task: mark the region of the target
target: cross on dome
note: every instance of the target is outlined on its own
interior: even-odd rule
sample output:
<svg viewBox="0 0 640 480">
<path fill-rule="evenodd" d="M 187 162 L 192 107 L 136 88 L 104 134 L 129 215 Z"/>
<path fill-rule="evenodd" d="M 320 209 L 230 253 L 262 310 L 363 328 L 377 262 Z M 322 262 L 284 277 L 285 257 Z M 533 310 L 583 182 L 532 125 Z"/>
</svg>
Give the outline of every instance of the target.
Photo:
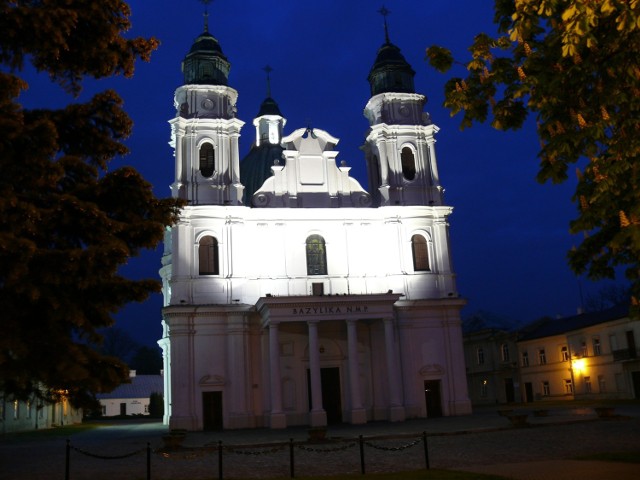
<svg viewBox="0 0 640 480">
<path fill-rule="evenodd" d="M 387 16 L 391 13 L 383 4 L 382 7 L 377 11 L 384 17 L 384 21 L 385 39 L 386 43 L 390 43 L 388 31 Z"/>
<path fill-rule="evenodd" d="M 271 71 L 273 71 L 272 67 L 268 65 L 262 68 L 264 69 L 262 70 L 266 72 L 267 88 L 267 98 L 271 97 L 271 93 L 270 76 Z"/>
<path fill-rule="evenodd" d="M 199 2 L 203 4 L 205 8 L 203 16 L 204 16 L 204 31 L 208 33 L 208 19 L 209 15 L 208 10 L 208 5 L 214 0 L 199 0 Z"/>
</svg>

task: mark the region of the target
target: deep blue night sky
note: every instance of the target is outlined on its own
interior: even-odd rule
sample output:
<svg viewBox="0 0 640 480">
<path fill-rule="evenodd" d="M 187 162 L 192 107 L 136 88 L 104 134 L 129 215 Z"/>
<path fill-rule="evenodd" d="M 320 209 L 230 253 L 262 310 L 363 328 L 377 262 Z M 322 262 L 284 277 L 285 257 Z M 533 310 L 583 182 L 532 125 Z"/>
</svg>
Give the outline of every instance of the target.
<svg viewBox="0 0 640 480">
<path fill-rule="evenodd" d="M 445 76 L 434 71 L 424 59 L 426 47 L 435 44 L 451 48 L 458 58 L 466 59 L 466 49 L 477 32 L 494 33 L 492 2 L 473 0 L 386 0 L 390 37 L 416 71 L 415 89 L 429 98 L 426 109 L 440 129 L 436 146 L 438 164 L 447 204 L 454 206 L 450 234 L 459 290 L 468 301 L 463 317 L 482 310 L 515 322 L 530 321 L 544 315 L 572 315 L 580 305 L 580 282 L 567 266 L 566 253 L 577 240 L 569 235 L 568 225 L 576 210 L 571 201 L 574 184 L 572 170 L 568 182 L 559 186 L 536 183 L 538 142 L 532 119 L 521 132 L 497 132 L 484 125 L 460 132 L 459 120 L 442 107 Z M 210 6 L 209 30 L 219 41 L 232 66 L 228 84 L 239 92 L 238 117 L 246 122 L 241 139 L 241 157 L 247 153 L 255 133 L 252 121 L 266 93 L 264 66 L 270 64 L 272 93 L 287 121 L 284 134 L 308 125 L 323 129 L 340 139 L 338 161 L 345 160 L 353 168 L 351 172 L 367 190 L 363 153 L 359 149 L 368 125 L 362 113 L 369 96 L 368 72 L 384 39 L 383 18 L 378 12 L 382 5 L 368 0 L 325 0 L 313 2 L 294 0 L 215 0 Z M 138 63 L 134 78 L 87 82 L 81 101 L 97 90 L 114 87 L 125 100 L 125 107 L 136 125 L 129 141 L 130 155 L 113 163 L 134 165 L 153 185 L 157 196 L 167 196 L 173 177 L 173 154 L 168 144 L 170 133 L 168 122 L 174 115 L 173 92 L 182 82 L 180 64 L 195 38 L 203 31 L 203 5 L 194 0 L 130 0 L 133 27 L 128 36 L 154 36 L 162 42 L 149 63 Z M 154 295 L 148 302 L 129 306 L 118 315 L 117 325 L 145 344 L 153 344 L 161 335 L 161 295 Z M 23 99 L 25 106 L 52 106 L 70 103 L 72 99 L 31 73 L 26 77 L 32 86 Z M 127 275 L 157 278 L 161 249 L 133 260 L 126 268 Z M 584 295 L 597 292 L 601 285 L 580 280 Z"/>
</svg>

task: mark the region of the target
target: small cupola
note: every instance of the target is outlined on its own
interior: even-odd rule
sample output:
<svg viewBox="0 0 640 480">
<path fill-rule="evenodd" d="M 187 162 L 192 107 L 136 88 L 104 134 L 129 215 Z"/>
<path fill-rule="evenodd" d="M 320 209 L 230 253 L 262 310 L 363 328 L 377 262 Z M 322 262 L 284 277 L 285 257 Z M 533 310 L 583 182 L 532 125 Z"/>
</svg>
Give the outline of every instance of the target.
<svg viewBox="0 0 640 480">
<path fill-rule="evenodd" d="M 384 17 L 385 42 L 379 49 L 374 63 L 368 76 L 372 96 L 382 93 L 392 92 L 401 93 L 415 93 L 414 80 L 415 72 L 403 56 L 399 48 L 390 42 L 386 17 L 390 13 L 386 8 L 382 7 L 380 12 Z"/>
<path fill-rule="evenodd" d="M 205 17 L 204 32 L 196 38 L 189 52 L 185 57 L 182 63 L 182 70 L 184 78 L 184 84 L 219 85 L 227 85 L 230 68 L 230 64 L 223 52 L 218 41 L 208 30 L 208 14 L 205 10 Z"/>
</svg>

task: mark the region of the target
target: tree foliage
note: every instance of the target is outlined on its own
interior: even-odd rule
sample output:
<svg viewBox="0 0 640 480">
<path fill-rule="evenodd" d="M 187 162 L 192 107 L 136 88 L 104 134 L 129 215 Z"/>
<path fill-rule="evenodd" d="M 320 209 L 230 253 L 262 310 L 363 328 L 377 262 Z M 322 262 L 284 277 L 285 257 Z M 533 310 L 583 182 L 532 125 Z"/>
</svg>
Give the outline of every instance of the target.
<svg viewBox="0 0 640 480">
<path fill-rule="evenodd" d="M 25 109 L 18 100 L 28 85 L 20 76 L 27 61 L 61 87 L 63 92 L 78 97 L 84 77 L 132 76 L 136 59 L 148 60 L 157 43 L 155 39 L 125 38 L 123 34 L 129 27 L 129 5 L 119 0 L 84 1 L 78 0 L 0 1 L 0 59 L 4 68 L 0 72 L 0 300 L 2 332 L 0 339 L 0 391 L 20 399 L 35 394 L 49 401 L 64 393 L 75 407 L 92 404 L 95 393 L 111 390 L 128 377 L 127 365 L 114 357 L 102 354 L 95 346 L 100 340 L 99 329 L 113 324 L 113 314 L 128 302 L 141 301 L 160 287 L 156 280 L 131 280 L 119 275 L 119 268 L 144 248 L 154 248 L 162 239 L 164 228 L 176 221 L 179 205 L 174 199 L 156 199 L 150 186 L 132 166 L 109 170 L 109 161 L 128 152 L 122 141 L 131 133 L 132 123 L 122 107 L 122 99 L 113 91 L 101 92 L 85 103 L 73 103 L 59 110 Z"/>
<path fill-rule="evenodd" d="M 432 66 L 444 73 L 457 64 L 466 67 L 464 77 L 451 78 L 445 85 L 445 105 L 453 114 L 462 113 L 461 128 L 471 127 L 474 122 L 490 121 L 492 126 L 499 130 L 520 129 L 529 113 L 535 116 L 540 143 L 538 181 L 559 183 L 567 179 L 570 165 L 575 164 L 578 181 L 573 200 L 577 204 L 578 215 L 570 224 L 570 232 L 584 234 L 584 240 L 569 253 L 569 263 L 577 274 L 586 273 L 590 279 L 613 278 L 617 269 L 622 267 L 632 286 L 632 304 L 637 315 L 640 296 L 640 69 L 638 53 L 640 49 L 640 0 L 496 0 L 494 8 L 498 34 L 494 37 L 484 33 L 478 34 L 469 48 L 471 57 L 464 62 L 457 62 L 446 48 L 434 46 L 427 49 L 427 58 Z"/>
</svg>

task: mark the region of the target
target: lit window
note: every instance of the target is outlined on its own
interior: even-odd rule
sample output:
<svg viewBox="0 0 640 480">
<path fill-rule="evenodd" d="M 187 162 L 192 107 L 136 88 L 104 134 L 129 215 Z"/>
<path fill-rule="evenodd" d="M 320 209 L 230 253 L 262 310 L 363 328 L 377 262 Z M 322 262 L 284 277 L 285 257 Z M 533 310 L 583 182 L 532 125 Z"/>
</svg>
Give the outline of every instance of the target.
<svg viewBox="0 0 640 480">
<path fill-rule="evenodd" d="M 594 337 L 593 340 L 593 355 L 596 356 L 602 355 L 601 354 L 601 346 L 599 337 Z"/>
<path fill-rule="evenodd" d="M 19 417 L 19 404 L 18 400 L 14 400 L 13 405 L 14 415 L 14 419 L 18 419 Z"/>
<path fill-rule="evenodd" d="M 615 376 L 616 390 L 618 392 L 624 392 L 627 390 L 625 381 L 624 376 L 622 373 L 615 373 L 614 378 Z"/>
<path fill-rule="evenodd" d="M 561 349 L 561 361 L 565 362 L 568 361 L 569 361 L 569 354 L 568 347 L 566 346 L 562 346 Z"/>
<path fill-rule="evenodd" d="M 200 172 L 204 177 L 211 177 L 214 172 L 214 149 L 212 143 L 204 143 L 200 148 L 199 160 Z"/>
<path fill-rule="evenodd" d="M 581 341 L 581 356 L 583 357 L 587 357 L 588 355 L 588 353 L 587 344 L 585 340 Z"/>
<path fill-rule="evenodd" d="M 568 394 L 572 394 L 573 392 L 573 384 L 571 379 L 565 379 L 564 381 L 564 385 L 565 393 Z"/>
<path fill-rule="evenodd" d="M 527 351 L 523 351 L 522 354 L 522 366 L 525 367 L 529 366 L 529 358 L 528 353 Z"/>
<path fill-rule="evenodd" d="M 429 265 L 428 246 L 426 238 L 424 236 L 416 234 L 412 236 L 411 240 L 412 244 L 412 251 L 414 271 L 429 271 Z"/>
<path fill-rule="evenodd" d="M 307 275 L 327 275 L 326 247 L 324 238 L 319 235 L 312 235 L 307 238 L 306 243 Z"/>
<path fill-rule="evenodd" d="M 477 364 L 480 365 L 484 364 L 484 353 L 483 348 L 478 348 L 477 351 Z"/>
<path fill-rule="evenodd" d="M 550 386 L 549 381 L 543 381 L 542 384 L 542 395 L 545 396 L 550 396 Z"/>
<path fill-rule="evenodd" d="M 211 236 L 205 236 L 200 240 L 198 249 L 199 259 L 199 275 L 219 275 L 219 268 L 218 245 L 217 239 Z"/>
<path fill-rule="evenodd" d="M 541 365 L 547 364 L 546 363 L 546 354 L 544 349 L 539 349 L 538 353 L 539 363 Z"/>
<path fill-rule="evenodd" d="M 501 345 L 501 357 L 503 362 L 507 362 L 510 360 L 510 356 L 508 344 L 505 343 Z"/>
<path fill-rule="evenodd" d="M 598 375 L 598 380 L 599 392 L 601 393 L 605 393 L 606 391 L 606 381 L 604 375 Z"/>
<path fill-rule="evenodd" d="M 401 156 L 402 170 L 403 176 L 408 180 L 412 180 L 415 178 L 416 172 L 415 158 L 414 153 L 412 149 L 408 147 L 404 147 L 401 152 Z"/>
</svg>

